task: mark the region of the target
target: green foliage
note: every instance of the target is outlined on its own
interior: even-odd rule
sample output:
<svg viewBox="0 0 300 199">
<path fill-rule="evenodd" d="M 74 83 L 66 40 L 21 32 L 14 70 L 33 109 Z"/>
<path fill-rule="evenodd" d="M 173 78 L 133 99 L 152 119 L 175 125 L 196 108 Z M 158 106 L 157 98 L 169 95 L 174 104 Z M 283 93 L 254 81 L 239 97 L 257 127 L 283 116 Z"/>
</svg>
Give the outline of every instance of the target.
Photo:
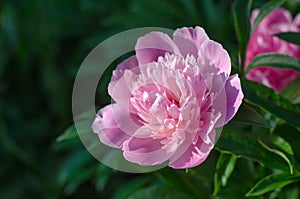
<svg viewBox="0 0 300 199">
<path fill-rule="evenodd" d="M 297 105 L 291 104 L 293 103 L 283 97 L 278 93 L 271 89 L 266 87 L 261 84 L 247 80 L 243 80 L 243 89 L 245 96 L 246 99 L 259 106 L 263 109 L 264 109 L 270 113 L 288 122 L 292 125 L 298 128 L 300 127 L 300 107 Z"/>
<path fill-rule="evenodd" d="M 221 184 L 223 187 L 226 186 L 228 180 L 234 169 L 236 161 L 236 156 L 231 154 L 221 153 L 216 166 L 216 171 L 214 177 L 214 190 L 213 195 L 215 195 L 219 192 Z"/>
<path fill-rule="evenodd" d="M 276 34 L 277 38 L 278 36 L 279 38 L 291 43 L 298 45 L 300 45 L 300 33 L 294 32 L 286 32 L 282 33 Z"/>
<path fill-rule="evenodd" d="M 300 180 L 300 176 L 299 175 L 295 176 L 289 174 L 283 173 L 281 174 L 273 174 L 264 178 L 257 183 L 247 194 L 246 196 L 256 196 L 261 195 L 267 192 L 275 189 L 279 189 L 287 185 L 295 182 Z"/>
<path fill-rule="evenodd" d="M 294 104 L 300 104 L 300 91 L 299 86 L 300 88 L 300 79 L 298 79 L 300 78 L 296 79 L 292 82 L 286 87 L 281 91 L 281 95 L 285 98 L 289 100 Z"/>
<path fill-rule="evenodd" d="M 189 199 L 193 198 L 193 197 L 187 194 L 181 192 L 175 189 L 169 188 L 163 188 L 159 186 L 152 186 L 150 187 L 144 188 L 137 191 L 129 197 L 127 198 L 130 199 L 139 199 L 141 198 L 146 199 L 150 199 L 154 198 L 159 199 Z"/>
<path fill-rule="evenodd" d="M 293 69 L 297 71 L 300 71 L 300 60 L 297 59 L 297 58 L 282 54 L 267 53 L 265 54 L 261 54 L 255 57 L 251 62 L 247 68 L 246 72 L 247 72 L 256 67 L 263 66 L 271 66 L 280 68 Z"/>
<path fill-rule="evenodd" d="M 243 75 L 245 60 L 246 62 L 246 51 L 250 35 L 249 33 L 250 29 L 250 13 L 252 4 L 252 0 L 248 1 L 236 1 L 233 5 L 233 12 L 235 28 L 237 36 L 239 43 L 239 55 L 241 60 L 239 69 L 240 75 Z"/>
<path fill-rule="evenodd" d="M 245 124 L 254 125 L 263 127 L 270 128 L 270 126 L 260 114 L 256 111 L 254 106 L 250 104 L 244 102 L 240 107 L 234 118 L 231 121 Z"/>
</svg>

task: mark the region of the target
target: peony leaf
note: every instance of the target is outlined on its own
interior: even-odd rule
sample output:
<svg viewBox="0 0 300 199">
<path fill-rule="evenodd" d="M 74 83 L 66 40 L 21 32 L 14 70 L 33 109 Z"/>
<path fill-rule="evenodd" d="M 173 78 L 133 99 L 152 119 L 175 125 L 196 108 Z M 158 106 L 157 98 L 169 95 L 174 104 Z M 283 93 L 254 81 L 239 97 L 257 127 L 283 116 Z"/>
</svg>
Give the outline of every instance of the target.
<svg viewBox="0 0 300 199">
<path fill-rule="evenodd" d="M 75 124 L 70 125 L 61 135 L 56 138 L 56 142 L 60 142 L 76 138 L 80 135 L 86 133 L 91 133 L 92 131 L 90 121 L 94 119 L 94 113 L 91 111 L 86 111 L 80 114 L 76 117 L 77 124 L 75 127 Z M 78 131 L 79 130 L 81 131 Z"/>
<path fill-rule="evenodd" d="M 235 122 L 237 122 L 252 125 L 260 126 L 268 128 L 272 127 L 264 120 L 265 119 L 251 107 L 251 105 L 244 102 L 243 102 L 234 118 L 230 121 Z"/>
<path fill-rule="evenodd" d="M 75 127 L 75 125 L 72 125 L 70 126 L 66 129 L 64 133 L 63 133 L 58 137 L 56 139 L 57 142 L 61 142 L 65 140 L 67 140 L 78 137 L 78 135 L 77 131 Z"/>
<path fill-rule="evenodd" d="M 278 117 L 294 126 L 299 129 L 300 125 L 300 107 L 291 103 L 290 101 L 284 98 L 278 93 L 277 93 L 273 90 L 264 86 L 264 85 L 251 81 L 247 80 L 243 80 L 243 88 L 244 94 L 246 99 L 255 104 L 259 106 L 263 109 Z"/>
<path fill-rule="evenodd" d="M 279 37 L 279 38 L 291 43 L 298 45 L 300 45 L 300 33 L 298 32 L 282 32 L 284 33 L 275 34 L 275 36 Z"/>
<path fill-rule="evenodd" d="M 292 82 L 286 87 L 281 91 L 281 95 L 286 98 L 290 100 L 293 104 L 300 104 L 300 88 L 299 90 L 300 84 L 300 78 L 298 78 Z"/>
<path fill-rule="evenodd" d="M 254 31 L 257 26 L 268 14 L 274 10 L 279 7 L 287 1 L 288 0 L 272 0 L 263 5 L 260 9 L 260 11 L 253 24 L 251 30 L 251 35 L 252 35 Z"/>
<path fill-rule="evenodd" d="M 203 198 L 203 192 L 194 184 L 187 178 L 187 175 L 181 175 L 178 171 L 168 168 L 156 173 L 158 177 L 164 184 L 184 193 L 187 193 L 191 195 L 196 198 Z"/>
<path fill-rule="evenodd" d="M 300 60 L 294 57 L 287 55 L 283 54 L 269 53 L 263 53 L 265 54 L 261 54 L 255 57 L 254 58 L 249 65 L 246 71 L 246 73 L 250 71 L 252 69 L 256 67 L 263 66 L 270 66 L 274 67 L 281 68 L 293 69 L 297 71 L 300 71 Z"/>
<path fill-rule="evenodd" d="M 57 183 L 61 186 L 65 186 L 64 190 L 65 194 L 69 195 L 73 193 L 79 185 L 88 179 L 93 175 L 96 170 L 96 165 L 94 164 L 94 160 L 92 156 L 84 149 L 71 153 L 73 154 L 69 155 L 62 164 L 62 166 L 59 171 L 57 178 Z"/>
<path fill-rule="evenodd" d="M 111 177 L 113 173 L 113 170 L 110 168 L 102 164 L 99 164 L 97 167 L 97 172 L 96 170 L 97 175 L 95 181 L 95 186 L 96 190 L 100 192 L 104 190 L 106 185 Z"/>
<path fill-rule="evenodd" d="M 272 141 L 271 139 L 272 144 L 276 146 L 277 148 L 270 146 L 269 146 L 260 139 L 258 141 L 261 145 L 263 147 L 269 151 L 273 153 L 278 155 L 284 159 L 288 165 L 290 170 L 290 174 L 293 174 L 294 166 L 294 159 L 292 150 L 290 144 L 281 138 L 277 136 L 272 136 Z M 278 148 L 282 149 L 280 150 L 276 149 Z"/>
<path fill-rule="evenodd" d="M 138 177 L 126 183 L 126 185 L 125 185 L 120 188 L 116 189 L 116 191 L 113 196 L 112 199 L 124 199 L 128 198 L 131 194 L 140 189 L 149 183 L 152 179 L 152 177 L 150 176 L 140 176 L 142 177 Z"/>
<path fill-rule="evenodd" d="M 242 132 L 235 130 L 231 130 L 223 129 L 222 134 L 219 139 L 216 145 L 216 149 L 224 153 L 228 153 L 233 154 L 238 157 L 249 158 L 258 162 L 261 166 L 273 169 L 281 170 L 286 172 L 290 172 L 290 170 L 287 166 L 286 161 L 279 156 L 267 150 L 258 143 L 257 138 L 261 134 L 254 132 Z"/>
<path fill-rule="evenodd" d="M 300 131 L 288 124 L 283 124 L 276 126 L 276 127 L 273 132 L 273 134 L 275 134 L 279 136 L 285 140 L 291 145 L 293 154 L 296 160 L 300 160 L 300 147 L 299 143 L 300 137 Z M 297 168 L 297 170 L 300 170 L 299 166 L 300 165 L 296 164 Z"/>
<path fill-rule="evenodd" d="M 234 169 L 237 158 L 236 156 L 231 154 L 221 153 L 218 160 L 216 167 L 216 171 L 214 177 L 214 190 L 213 195 L 215 195 L 219 192 L 221 185 L 224 186 L 226 186 L 228 178 L 230 177 Z"/>
<path fill-rule="evenodd" d="M 139 198 L 147 199 L 154 199 L 152 198 L 159 199 L 187 199 L 196 198 L 186 193 L 180 192 L 179 190 L 167 187 L 157 186 L 159 185 L 153 185 L 155 186 L 150 186 L 136 191 L 127 198 L 130 199 L 141 199 Z"/>
<path fill-rule="evenodd" d="M 258 196 L 273 190 L 279 188 L 281 188 L 289 184 L 296 182 L 300 180 L 300 176 L 298 175 L 291 175 L 287 173 L 282 173 L 280 174 L 273 174 L 266 177 L 259 181 L 246 195 L 247 197 Z"/>
<path fill-rule="evenodd" d="M 237 0 L 233 5 L 233 14 L 234 18 L 235 30 L 236 31 L 239 43 L 239 50 L 241 61 L 240 66 L 240 71 L 242 74 L 244 69 L 243 67 L 245 62 L 246 50 L 249 38 L 250 26 L 250 11 L 252 4 L 252 0 L 248 1 L 241 1 Z"/>
<path fill-rule="evenodd" d="M 286 153 L 290 155 L 293 155 L 294 154 L 291 146 L 287 141 L 282 138 L 278 136 L 273 136 L 272 141 L 272 143 L 281 149 Z"/>
</svg>

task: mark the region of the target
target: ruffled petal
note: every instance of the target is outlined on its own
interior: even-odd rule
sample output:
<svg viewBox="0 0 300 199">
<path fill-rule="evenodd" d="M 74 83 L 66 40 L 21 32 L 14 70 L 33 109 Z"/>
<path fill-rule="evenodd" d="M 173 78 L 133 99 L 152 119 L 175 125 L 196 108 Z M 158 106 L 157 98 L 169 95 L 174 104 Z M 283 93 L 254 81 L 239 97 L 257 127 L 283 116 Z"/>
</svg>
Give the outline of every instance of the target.
<svg viewBox="0 0 300 199">
<path fill-rule="evenodd" d="M 130 108 L 129 105 L 129 100 L 132 94 L 133 90 L 133 82 L 135 82 L 138 78 L 138 74 L 136 73 L 132 70 L 124 70 L 122 76 L 116 81 L 112 81 L 109 86 L 109 90 L 108 91 L 113 100 L 121 106 L 128 109 Z"/>
<path fill-rule="evenodd" d="M 242 100 L 244 96 L 242 91 L 241 86 L 240 80 L 237 74 L 233 75 L 228 78 L 225 84 L 224 91 L 224 97 L 221 96 L 215 99 L 217 100 L 214 102 L 216 110 L 218 110 L 221 112 L 221 116 L 219 120 L 217 122 L 215 127 L 219 127 L 225 125 L 228 121 L 232 119 L 238 110 L 242 102 Z"/>
<path fill-rule="evenodd" d="M 197 166 L 206 160 L 206 159 L 210 153 L 214 145 L 214 143 L 213 142 L 206 144 L 201 140 L 203 139 L 198 139 L 198 141 L 194 144 L 190 145 L 186 151 L 178 158 L 171 158 L 170 161 L 169 166 L 176 169 L 191 168 Z M 209 135 L 211 140 L 215 140 L 215 130 L 213 129 L 210 133 Z"/>
<path fill-rule="evenodd" d="M 108 86 L 108 92 L 111 93 L 112 93 L 118 80 L 120 80 L 123 75 L 125 70 L 130 70 L 135 73 L 138 74 L 139 74 L 139 71 L 138 62 L 135 55 L 134 55 L 125 60 L 117 66 L 115 70 L 113 71 L 112 75 L 111 80 Z"/>
<path fill-rule="evenodd" d="M 293 22 L 298 28 L 300 32 L 300 13 L 298 14 L 297 14 Z"/>
<path fill-rule="evenodd" d="M 164 149 L 163 148 L 163 144 L 161 144 L 162 139 L 154 139 L 151 137 L 147 137 L 145 136 L 144 138 L 137 136 L 133 135 L 130 139 L 126 140 L 123 145 L 123 155 L 125 159 L 131 162 L 146 166 L 151 166 L 161 164 L 168 160 L 171 154 L 168 154 L 166 150 Z M 148 130 L 150 132 L 138 133 L 141 134 L 149 134 L 151 133 L 149 129 Z M 147 132 L 147 127 L 142 129 Z"/>
<path fill-rule="evenodd" d="M 164 56 L 166 52 L 168 52 L 172 54 L 180 55 L 180 51 L 179 50 L 175 44 L 168 35 L 160 32 L 152 32 L 138 39 L 137 43 L 135 47 L 136 55 L 139 65 L 150 63 L 157 60 L 159 56 Z"/>
<path fill-rule="evenodd" d="M 117 110 L 121 108 L 115 108 L 119 105 L 115 104 L 112 104 L 114 105 L 109 105 L 103 108 L 98 112 L 96 117 L 92 125 L 92 128 L 94 132 L 98 134 L 98 136 L 102 143 L 115 148 L 122 148 L 123 142 L 129 138 L 130 136 L 122 130 L 119 126 L 120 124 L 116 123 L 114 115 L 119 113 L 121 118 L 123 115 L 127 116 L 126 112 L 124 111 L 119 111 Z"/>
<path fill-rule="evenodd" d="M 197 57 L 199 48 L 203 43 L 205 41 L 210 39 L 208 37 L 203 28 L 198 27 L 192 28 L 184 28 L 178 29 L 174 32 L 173 37 L 174 42 L 175 42 L 179 49 L 181 53 L 185 58 L 187 54 L 193 55 L 196 57 Z"/>
<path fill-rule="evenodd" d="M 230 73 L 231 69 L 231 65 L 230 58 L 227 52 L 222 46 L 222 45 L 218 43 L 211 40 L 206 40 L 201 47 L 199 52 L 198 53 L 199 58 L 197 59 L 203 62 L 204 63 L 199 65 L 203 65 L 206 67 L 213 68 L 213 64 L 215 66 L 219 73 L 223 73 L 228 77 Z"/>
</svg>

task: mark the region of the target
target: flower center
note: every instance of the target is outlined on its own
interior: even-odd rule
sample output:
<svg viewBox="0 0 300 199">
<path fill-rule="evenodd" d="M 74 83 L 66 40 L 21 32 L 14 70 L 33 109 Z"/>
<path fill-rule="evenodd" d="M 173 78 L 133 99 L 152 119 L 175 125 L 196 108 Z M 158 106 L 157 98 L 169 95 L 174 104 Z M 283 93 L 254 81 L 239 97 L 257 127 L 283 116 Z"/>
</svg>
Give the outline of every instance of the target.
<svg viewBox="0 0 300 199">
<path fill-rule="evenodd" d="M 180 107 L 179 102 L 176 96 L 168 89 L 163 86 L 156 84 L 149 84 L 141 87 L 134 92 L 131 97 L 130 101 L 136 112 L 140 117 L 143 120 L 142 123 L 153 131 L 153 138 L 164 138 L 172 136 L 172 134 L 176 129 L 178 125 L 180 111 Z"/>
</svg>

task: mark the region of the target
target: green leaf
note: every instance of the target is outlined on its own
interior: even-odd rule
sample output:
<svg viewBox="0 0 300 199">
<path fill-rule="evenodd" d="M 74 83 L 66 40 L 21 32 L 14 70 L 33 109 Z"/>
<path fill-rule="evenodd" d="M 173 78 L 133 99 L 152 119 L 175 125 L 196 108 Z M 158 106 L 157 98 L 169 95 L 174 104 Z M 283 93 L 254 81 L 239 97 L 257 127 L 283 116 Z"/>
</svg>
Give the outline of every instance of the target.
<svg viewBox="0 0 300 199">
<path fill-rule="evenodd" d="M 221 153 L 218 160 L 216 167 L 216 171 L 214 177 L 214 190 L 213 195 L 215 195 L 219 192 L 221 185 L 224 186 L 226 186 L 228 178 L 229 178 L 234 169 L 237 157 L 235 155 L 229 154 Z"/>
<path fill-rule="evenodd" d="M 253 24 L 251 30 L 251 35 L 252 35 L 254 31 L 257 26 L 268 14 L 274 10 L 279 7 L 287 1 L 288 0 L 273 0 L 268 2 L 260 8 L 260 11 Z"/>
<path fill-rule="evenodd" d="M 252 81 L 246 80 L 244 79 L 242 83 L 243 87 L 243 91 L 246 99 L 255 104 L 259 106 L 263 109 L 280 118 L 294 126 L 298 128 L 300 127 L 300 107 L 293 104 L 288 100 L 284 98 L 278 93 L 277 93 L 273 90 L 264 86 L 264 85 Z"/>
<path fill-rule="evenodd" d="M 86 111 L 76 117 L 76 121 L 77 123 L 76 127 L 75 124 L 70 125 L 61 135 L 57 137 L 56 141 L 59 142 L 71 139 L 78 137 L 78 136 L 80 132 L 80 135 L 84 133 L 90 133 L 92 132 L 91 123 L 95 116 L 94 116 L 93 112 L 89 111 Z M 78 129 L 75 128 L 77 127 Z"/>
<path fill-rule="evenodd" d="M 276 136 L 274 135 L 272 139 L 273 144 L 280 148 L 281 149 L 286 153 L 290 155 L 294 155 L 291 145 L 287 141 L 282 138 L 278 136 Z"/>
<path fill-rule="evenodd" d="M 80 172 L 79 172 L 70 179 L 69 180 L 64 189 L 64 193 L 67 195 L 69 195 L 73 194 L 80 185 L 92 177 L 95 171 L 96 167 L 94 166 L 90 168 L 81 169 Z"/>
<path fill-rule="evenodd" d="M 59 142 L 66 140 L 72 139 L 78 137 L 78 135 L 77 131 L 75 127 L 75 125 L 72 125 L 70 126 L 66 129 L 64 133 L 63 133 L 58 137 L 57 137 L 56 141 Z"/>
<path fill-rule="evenodd" d="M 262 135 L 260 133 L 244 131 L 231 130 L 223 129 L 222 134 L 219 139 L 216 145 L 216 149 L 224 153 L 233 154 L 238 157 L 248 158 L 253 160 L 257 162 L 262 166 L 267 168 L 281 170 L 287 172 L 291 171 L 287 166 L 286 161 L 279 156 L 267 150 L 258 143 L 257 138 Z"/>
<path fill-rule="evenodd" d="M 230 121 L 237 122 L 252 125 L 260 126 L 263 127 L 270 128 L 270 126 L 263 118 L 260 114 L 259 114 L 250 106 L 253 106 L 244 102 L 243 102 L 234 118 Z"/>
<path fill-rule="evenodd" d="M 84 170 L 89 170 L 92 168 L 87 168 L 87 164 L 88 166 L 93 160 L 92 156 L 84 149 L 83 149 L 76 152 L 73 152 L 63 163 L 58 175 L 57 180 L 58 184 L 62 186 L 69 183 L 73 184 L 72 183 L 73 179 L 78 179 L 78 175 Z M 94 168 L 91 169 L 94 170 Z"/>
<path fill-rule="evenodd" d="M 284 97 L 288 99 L 294 104 L 300 104 L 300 78 L 297 78 L 286 87 L 282 90 L 280 94 Z"/>
<path fill-rule="evenodd" d="M 292 150 L 290 144 L 283 139 L 278 136 L 271 136 L 273 137 L 272 142 L 274 145 L 281 149 L 282 150 L 279 150 L 273 147 L 268 146 L 268 145 L 261 140 L 259 139 L 258 141 L 264 148 L 273 153 L 278 155 L 284 159 L 288 165 L 290 170 L 290 174 L 293 174 L 294 168 L 294 159 Z"/>
<path fill-rule="evenodd" d="M 167 187 L 163 187 L 155 185 L 156 186 L 152 186 L 145 188 L 141 189 L 135 192 L 128 197 L 128 199 L 142 199 L 140 198 L 147 199 L 154 199 L 152 198 L 159 199 L 188 199 L 195 198 L 185 193 L 180 192 L 179 190 Z"/>
<path fill-rule="evenodd" d="M 292 175 L 291 175 L 287 173 L 283 173 L 281 174 L 273 174 L 264 178 L 257 183 L 246 195 L 247 197 L 258 196 L 273 190 L 279 188 L 281 188 L 289 184 L 296 182 L 300 180 L 300 176 Z"/>
<path fill-rule="evenodd" d="M 112 175 L 112 169 L 102 164 L 99 164 L 97 168 L 97 176 L 95 182 L 95 184 L 96 190 L 100 192 L 103 191 L 108 181 Z"/>
<path fill-rule="evenodd" d="M 275 36 L 279 37 L 279 38 L 291 43 L 298 45 L 300 45 L 300 33 L 298 32 L 282 32 L 284 33 L 275 34 Z"/>
<path fill-rule="evenodd" d="M 246 54 L 246 50 L 250 35 L 249 36 L 250 28 L 250 11 L 252 4 L 252 0 L 246 1 L 236 0 L 238 1 L 235 1 L 232 8 L 233 12 L 234 21 L 235 27 L 235 29 L 239 43 L 239 52 L 241 61 L 240 66 L 240 74 L 242 75 L 244 70 L 245 58 Z"/>
<path fill-rule="evenodd" d="M 129 195 L 130 195 L 136 191 L 140 189 L 149 183 L 152 179 L 151 177 L 142 176 L 137 178 L 127 183 L 123 186 L 117 189 L 116 188 L 116 192 L 113 196 L 112 199 L 127 199 Z"/>
<path fill-rule="evenodd" d="M 166 168 L 156 173 L 158 178 L 165 184 L 168 186 L 172 187 L 185 193 L 187 193 L 194 196 L 198 198 L 201 198 L 205 197 L 201 194 L 203 194 L 200 190 L 188 177 L 187 179 L 187 175 L 181 175 L 179 171 L 170 168 Z"/>
<path fill-rule="evenodd" d="M 297 71 L 300 71 L 300 60 L 294 57 L 287 55 L 283 54 L 269 53 L 263 53 L 265 54 L 260 54 L 255 57 L 254 58 L 249 65 L 246 70 L 246 73 L 250 71 L 252 69 L 256 67 L 265 66 L 270 66 L 280 68 L 293 69 Z"/>
<path fill-rule="evenodd" d="M 293 154 L 296 160 L 300 160 L 300 147 L 299 143 L 300 137 L 300 131 L 290 125 L 285 123 L 277 126 L 276 127 L 273 132 L 273 134 L 275 134 L 283 138 L 290 144 L 293 150 Z M 297 170 L 300 170 L 299 165 L 297 165 Z"/>
</svg>

